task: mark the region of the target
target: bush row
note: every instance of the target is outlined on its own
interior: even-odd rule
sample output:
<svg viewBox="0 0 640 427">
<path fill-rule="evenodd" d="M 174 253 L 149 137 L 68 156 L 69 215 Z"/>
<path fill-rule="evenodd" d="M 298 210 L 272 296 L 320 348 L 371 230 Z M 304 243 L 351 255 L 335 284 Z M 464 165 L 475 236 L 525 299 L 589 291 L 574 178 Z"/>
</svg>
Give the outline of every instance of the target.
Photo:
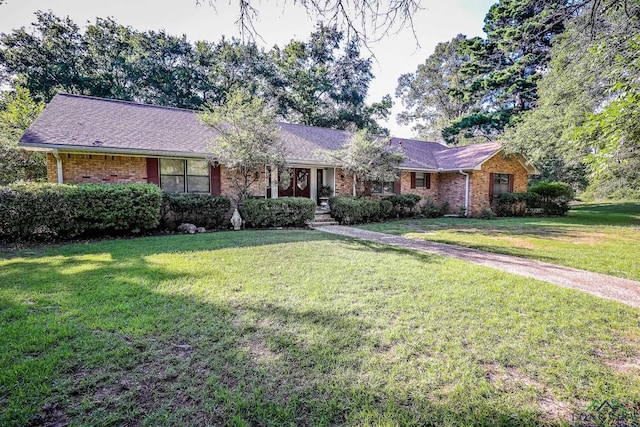
<svg viewBox="0 0 640 427">
<path fill-rule="evenodd" d="M 240 213 L 247 227 L 257 228 L 272 227 L 300 227 L 305 226 L 307 222 L 313 220 L 316 204 L 312 199 L 300 198 L 284 197 L 276 199 L 248 199 L 243 202 Z"/>
<path fill-rule="evenodd" d="M 50 238 L 70 238 L 106 234 L 135 233 L 156 228 L 158 224 L 158 215 L 162 197 L 160 189 L 156 186 L 144 184 L 123 184 L 105 185 L 97 184 L 67 185 L 35 183 L 18 183 L 0 188 L 0 238 L 11 241 Z"/>
<path fill-rule="evenodd" d="M 205 194 L 173 193 L 163 193 L 162 202 L 160 210 L 160 228 L 170 230 L 176 230 L 179 225 L 183 223 L 190 223 L 200 227 L 204 227 L 208 229 L 226 227 L 231 207 L 231 202 L 229 198 L 221 196 L 213 196 Z"/>
<path fill-rule="evenodd" d="M 516 193 L 509 193 L 498 195 L 495 199 L 494 203 L 497 216 L 529 216 L 537 214 L 550 215 L 563 215 L 567 213 L 570 208 L 568 203 L 573 199 L 574 195 L 572 188 L 568 184 L 560 182 L 539 182 L 529 188 L 528 192 Z"/>
<path fill-rule="evenodd" d="M 393 195 L 380 200 L 374 199 L 356 199 L 345 197 L 333 197 L 329 200 L 331 212 L 334 219 L 342 224 L 350 224 L 383 221 L 391 218 L 422 217 L 439 217 L 443 215 L 449 207 L 446 203 L 438 207 L 429 197 L 421 203 L 421 197 L 413 194 L 407 194 L 405 195 Z"/>
</svg>

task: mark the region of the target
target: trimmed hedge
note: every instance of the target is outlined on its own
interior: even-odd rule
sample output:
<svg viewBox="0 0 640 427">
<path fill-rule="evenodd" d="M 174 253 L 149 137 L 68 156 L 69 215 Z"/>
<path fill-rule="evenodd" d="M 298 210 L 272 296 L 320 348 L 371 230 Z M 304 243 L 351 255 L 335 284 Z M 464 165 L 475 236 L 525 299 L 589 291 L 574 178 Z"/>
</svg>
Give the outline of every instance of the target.
<svg viewBox="0 0 640 427">
<path fill-rule="evenodd" d="M 418 212 L 417 211 L 419 210 L 418 205 L 421 199 L 421 196 L 413 194 L 396 194 L 391 196 L 386 197 L 383 199 L 392 203 L 392 214 L 399 218 L 403 218 L 415 216 Z"/>
<path fill-rule="evenodd" d="M 501 194 L 496 197 L 495 202 L 496 212 L 498 216 L 527 216 L 538 214 L 557 216 L 565 215 L 570 208 L 569 203 L 573 198 L 573 191 L 568 184 L 560 182 L 540 182 L 530 187 L 529 191 L 525 193 L 511 193 Z"/>
<path fill-rule="evenodd" d="M 222 228 L 230 226 L 226 222 L 231 206 L 231 200 L 223 196 L 215 196 L 204 194 L 174 193 L 163 193 L 160 211 L 160 227 L 164 229 L 175 230 L 181 223 L 190 223 L 199 227 L 212 228 Z"/>
<path fill-rule="evenodd" d="M 0 188 L 0 239 L 11 241 L 56 238 L 64 239 L 85 236 L 92 236 L 110 234 L 137 233 L 157 227 L 162 193 L 157 186 L 148 184 L 90 184 L 74 185 L 22 182 Z"/>
<path fill-rule="evenodd" d="M 247 227 L 257 228 L 284 227 L 292 226 L 303 227 L 308 222 L 313 220 L 316 207 L 316 203 L 312 199 L 302 198 L 284 197 L 275 199 L 248 199 L 243 202 L 240 213 Z"/>
<path fill-rule="evenodd" d="M 332 217 L 341 224 L 351 224 L 378 221 L 389 218 L 392 214 L 393 210 L 393 206 L 391 202 L 387 200 L 361 199 L 356 199 L 345 197 L 331 197 L 329 201 Z"/>
<path fill-rule="evenodd" d="M 531 193 L 525 192 L 521 192 L 517 193 L 506 193 L 496 196 L 495 200 L 495 210 L 498 217 L 519 217 L 531 215 L 534 210 L 538 209 L 537 202 L 537 196 Z"/>
</svg>

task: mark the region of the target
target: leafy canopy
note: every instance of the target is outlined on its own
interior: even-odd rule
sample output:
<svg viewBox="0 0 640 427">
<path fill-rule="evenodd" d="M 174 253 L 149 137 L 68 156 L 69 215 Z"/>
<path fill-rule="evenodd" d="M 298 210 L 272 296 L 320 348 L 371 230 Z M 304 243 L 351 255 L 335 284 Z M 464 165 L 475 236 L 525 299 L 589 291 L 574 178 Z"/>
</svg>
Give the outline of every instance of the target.
<svg viewBox="0 0 640 427">
<path fill-rule="evenodd" d="M 387 138 L 372 134 L 366 130 L 360 130 L 353 135 L 341 150 L 331 151 L 321 151 L 319 155 L 336 164 L 346 172 L 354 176 L 356 189 L 358 196 L 362 196 L 362 184 L 366 194 L 369 183 L 394 181 L 398 176 L 398 167 L 406 158 L 403 152 L 393 149 Z"/>
<path fill-rule="evenodd" d="M 34 101 L 26 88 L 18 86 L 15 91 L 7 91 L 0 94 L 0 185 L 8 184 L 20 180 L 40 180 L 46 178 L 46 167 L 45 158 L 42 153 L 25 151 L 17 147 L 19 139 L 44 107 L 42 103 Z"/>
<path fill-rule="evenodd" d="M 280 128 L 275 121 L 275 112 L 260 99 L 252 96 L 241 90 L 234 90 L 229 93 L 226 103 L 220 106 L 210 104 L 200 116 L 202 123 L 213 128 L 218 134 L 210 144 L 210 151 L 212 160 L 223 164 L 227 171 L 227 175 L 235 189 L 237 202 L 240 206 L 243 200 L 253 195 L 252 186 L 259 181 L 259 173 L 267 166 L 275 166 L 282 170 L 286 169 L 286 148 L 280 134 Z"/>
<path fill-rule="evenodd" d="M 369 106 L 365 101 L 372 77 L 371 60 L 362 57 L 356 38 L 346 36 L 334 26 L 318 25 L 306 41 L 293 40 L 281 48 L 276 46 L 267 51 L 258 47 L 255 43 L 223 38 L 217 42 L 204 41 L 190 42 L 183 36 L 177 37 L 162 31 L 141 31 L 119 24 L 111 18 L 99 18 L 83 30 L 69 18 L 60 18 L 49 12 L 36 12 L 36 21 L 30 29 L 21 28 L 0 36 L 0 82 L 8 85 L 23 84 L 37 100 L 47 102 L 59 91 L 70 93 L 191 109 L 201 109 L 206 104 L 222 105 L 226 102 L 228 91 L 241 89 L 274 105 L 279 119 L 289 122 L 342 129 L 370 127 L 381 133 L 387 131 L 376 122 L 389 116 L 392 103 L 389 96 Z"/>
</svg>

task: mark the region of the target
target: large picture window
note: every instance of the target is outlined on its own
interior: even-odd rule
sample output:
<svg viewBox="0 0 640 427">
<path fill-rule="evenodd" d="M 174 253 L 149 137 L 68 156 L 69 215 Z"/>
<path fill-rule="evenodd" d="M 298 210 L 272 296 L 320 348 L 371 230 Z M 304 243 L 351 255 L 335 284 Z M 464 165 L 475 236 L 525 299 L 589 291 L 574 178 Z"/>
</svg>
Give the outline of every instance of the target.
<svg viewBox="0 0 640 427">
<path fill-rule="evenodd" d="M 209 166 L 207 160 L 201 160 L 191 159 L 187 160 L 179 159 L 160 159 L 160 185 L 163 191 L 185 193 L 183 192 L 194 193 L 210 193 L 210 187 Z"/>
<path fill-rule="evenodd" d="M 387 182 L 375 181 L 377 182 L 373 182 L 372 192 L 374 193 L 381 194 L 394 194 L 395 192 L 395 183 L 392 181 Z"/>
</svg>

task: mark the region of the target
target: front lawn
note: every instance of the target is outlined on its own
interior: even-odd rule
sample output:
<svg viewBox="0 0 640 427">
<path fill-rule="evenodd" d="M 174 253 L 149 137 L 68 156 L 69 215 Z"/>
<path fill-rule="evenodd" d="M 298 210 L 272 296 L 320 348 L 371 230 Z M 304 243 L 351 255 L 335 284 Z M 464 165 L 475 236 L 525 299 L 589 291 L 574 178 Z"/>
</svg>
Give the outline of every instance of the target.
<svg viewBox="0 0 640 427">
<path fill-rule="evenodd" d="M 456 218 L 414 219 L 362 225 L 361 228 L 418 239 L 463 246 L 494 252 L 533 259 L 640 281 L 640 202 L 624 203 L 582 204 L 573 208 L 566 217 L 532 218 L 512 218 L 492 220 L 466 219 Z"/>
<path fill-rule="evenodd" d="M 582 293 L 452 259 L 336 237 L 316 231 L 252 231 L 134 239 L 64 246 L 27 252 L 0 258 L 0 426 L 47 425 L 297 425 L 548 425 L 570 420 L 574 410 L 586 409 L 593 400 L 616 399 L 634 411 L 640 411 L 640 310 Z"/>
</svg>

